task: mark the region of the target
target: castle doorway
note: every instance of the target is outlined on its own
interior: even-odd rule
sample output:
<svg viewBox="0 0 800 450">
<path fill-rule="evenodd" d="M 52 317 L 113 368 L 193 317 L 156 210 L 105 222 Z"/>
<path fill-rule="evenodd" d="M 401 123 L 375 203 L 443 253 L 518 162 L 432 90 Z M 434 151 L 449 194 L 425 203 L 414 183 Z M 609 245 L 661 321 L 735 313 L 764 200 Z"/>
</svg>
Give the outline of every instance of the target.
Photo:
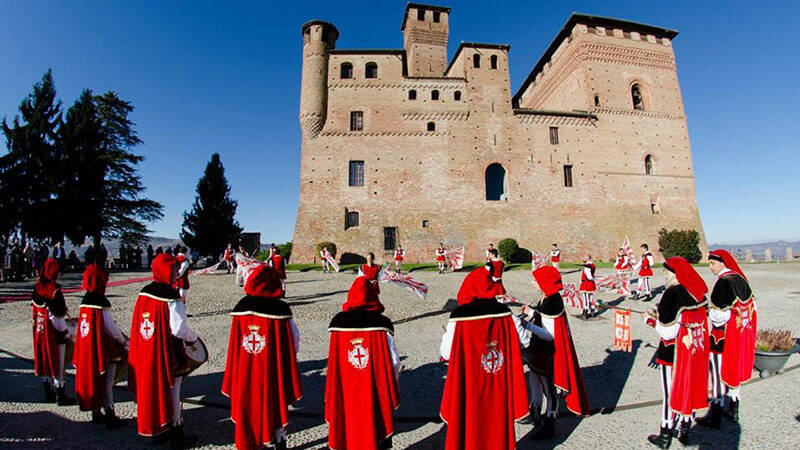
<svg viewBox="0 0 800 450">
<path fill-rule="evenodd" d="M 507 199 L 507 194 L 506 171 L 500 163 L 493 163 L 487 167 L 485 174 L 485 178 L 486 200 L 492 201 L 505 200 Z"/>
</svg>

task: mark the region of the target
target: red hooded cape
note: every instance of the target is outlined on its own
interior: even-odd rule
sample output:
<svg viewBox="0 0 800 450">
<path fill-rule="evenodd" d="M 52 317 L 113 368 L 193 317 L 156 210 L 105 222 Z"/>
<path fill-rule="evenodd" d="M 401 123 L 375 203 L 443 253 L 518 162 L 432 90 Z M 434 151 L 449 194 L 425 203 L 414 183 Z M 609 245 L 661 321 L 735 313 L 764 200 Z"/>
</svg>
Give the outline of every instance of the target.
<svg viewBox="0 0 800 450">
<path fill-rule="evenodd" d="M 506 291 L 503 284 L 502 279 L 504 268 L 504 263 L 498 259 L 497 261 L 491 260 L 485 264 L 485 269 L 488 273 L 489 278 L 492 283 L 491 290 L 493 296 L 502 296 L 506 294 Z M 496 282 L 495 279 L 499 279 Z"/>
<path fill-rule="evenodd" d="M 685 416 L 689 416 L 694 412 L 708 407 L 708 383 L 710 342 L 707 315 L 707 302 L 705 295 L 709 288 L 686 259 L 679 257 L 667 258 L 664 264 L 665 268 L 675 273 L 678 282 L 691 296 L 695 303 L 681 307 L 679 314 L 680 327 L 675 342 L 675 359 L 673 367 L 673 382 L 670 397 L 670 406 L 672 410 Z"/>
<path fill-rule="evenodd" d="M 262 265 L 253 270 L 245 286 L 246 297 L 240 300 L 231 314 L 233 318 L 231 328 L 226 366 L 222 386 L 222 393 L 231 398 L 231 418 L 235 425 L 235 444 L 238 449 L 257 449 L 274 444 L 275 430 L 289 424 L 289 405 L 300 399 L 302 395 L 300 376 L 290 322 L 292 315 L 288 304 L 279 299 L 283 295 L 278 272 L 267 266 Z"/>
<path fill-rule="evenodd" d="M 54 258 L 50 258 L 45 261 L 32 295 L 32 327 L 33 337 L 34 371 L 37 376 L 56 377 L 60 372 L 60 362 L 58 352 L 58 341 L 60 334 L 48 317 L 51 312 L 58 317 L 66 314 L 66 306 L 59 286 L 55 281 L 60 270 L 59 263 Z"/>
<path fill-rule="evenodd" d="M 553 378 L 555 386 L 565 394 L 565 402 L 568 409 L 578 415 L 588 415 L 590 411 L 589 403 L 582 376 L 580 365 L 574 345 L 562 298 L 560 294 L 563 285 L 559 271 L 551 266 L 543 266 L 532 273 L 545 297 L 537 309 L 541 315 L 554 321 L 554 345 Z"/>
<path fill-rule="evenodd" d="M 343 306 L 343 311 L 335 316 L 329 326 L 330 337 L 325 396 L 325 419 L 329 426 L 328 446 L 333 449 L 377 449 L 379 444 L 394 433 L 393 412 L 399 405 L 398 385 L 393 370 L 391 355 L 387 340 L 387 333 L 393 333 L 392 321 L 380 314 L 383 308 L 373 290 L 368 287 L 369 281 L 364 277 L 357 277 L 350 289 L 347 301 Z"/>
<path fill-rule="evenodd" d="M 277 271 L 279 279 L 283 280 L 287 278 L 285 270 L 284 260 L 282 255 L 276 255 L 271 256 L 271 260 L 273 265 L 273 269 Z"/>
<path fill-rule="evenodd" d="M 80 307 L 73 358 L 73 363 L 76 369 L 76 394 L 81 411 L 96 410 L 103 406 L 106 382 L 105 373 L 108 361 L 120 361 L 124 352 L 122 345 L 115 341 L 105 332 L 103 311 L 112 307 L 105 296 L 105 291 L 108 278 L 108 274 L 96 264 L 90 264 L 83 274 L 83 288 L 87 290 Z"/>
<path fill-rule="evenodd" d="M 486 449 L 503 450 L 514 449 L 516 445 L 514 422 L 529 415 L 529 399 L 524 376 L 518 338 L 510 310 L 492 297 L 479 297 L 492 289 L 492 283 L 484 267 L 471 272 L 465 279 L 457 295 L 460 306 L 453 311 L 450 317 L 456 324 L 440 412 L 441 417 L 447 424 L 446 449 L 482 450 Z"/>
<path fill-rule="evenodd" d="M 176 263 L 176 258 L 163 252 L 157 256 L 152 264 L 154 282 L 144 287 L 137 298 L 133 315 L 130 338 L 128 388 L 136 396 L 138 433 L 144 436 L 152 436 L 160 434 L 168 430 L 173 414 L 170 396 L 170 389 L 174 382 L 174 370 L 183 358 L 180 341 L 172 336 L 170 326 L 169 302 L 180 301 L 179 293 L 171 286 L 171 274 Z"/>
</svg>

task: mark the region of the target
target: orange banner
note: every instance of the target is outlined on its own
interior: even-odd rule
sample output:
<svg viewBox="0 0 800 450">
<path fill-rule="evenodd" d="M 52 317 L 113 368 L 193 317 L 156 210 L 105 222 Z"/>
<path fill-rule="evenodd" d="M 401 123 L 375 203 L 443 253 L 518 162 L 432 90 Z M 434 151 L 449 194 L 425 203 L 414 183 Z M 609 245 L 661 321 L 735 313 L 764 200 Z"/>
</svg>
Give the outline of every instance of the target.
<svg viewBox="0 0 800 450">
<path fill-rule="evenodd" d="M 631 310 L 621 310 L 615 308 L 614 327 L 614 350 L 622 350 L 628 352 L 632 352 L 631 333 Z"/>
</svg>

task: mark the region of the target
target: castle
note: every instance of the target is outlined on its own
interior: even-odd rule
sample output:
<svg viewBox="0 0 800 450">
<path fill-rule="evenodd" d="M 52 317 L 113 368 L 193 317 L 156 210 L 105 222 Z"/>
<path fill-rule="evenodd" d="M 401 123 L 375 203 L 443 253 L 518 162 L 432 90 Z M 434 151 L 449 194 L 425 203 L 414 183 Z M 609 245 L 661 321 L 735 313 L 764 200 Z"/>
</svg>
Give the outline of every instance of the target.
<svg viewBox="0 0 800 450">
<path fill-rule="evenodd" d="M 333 241 L 341 254 L 365 255 L 371 251 L 385 261 L 399 243 L 406 249 L 406 261 L 432 261 L 439 241 L 450 247 L 466 245 L 466 261 L 482 260 L 487 243 L 515 237 L 521 247 L 546 253 L 553 242 L 559 244 L 567 260 L 578 260 L 589 252 L 597 259 L 611 259 L 626 235 L 636 249 L 644 241 L 657 250 L 657 232 L 661 227 L 699 230 L 703 252 L 707 248 L 698 212 L 688 130 L 671 42 L 677 31 L 612 18 L 572 14 L 515 94 L 509 91 L 509 45 L 461 42 L 451 60 L 447 55 L 450 8 L 408 3 L 402 19 L 403 49 L 336 49 L 339 32 L 333 24 L 313 19 L 302 26 L 303 57 L 300 111 L 302 134 L 300 198 L 294 234 L 293 262 L 308 262 L 319 258 L 314 247 L 321 241 Z"/>
</svg>

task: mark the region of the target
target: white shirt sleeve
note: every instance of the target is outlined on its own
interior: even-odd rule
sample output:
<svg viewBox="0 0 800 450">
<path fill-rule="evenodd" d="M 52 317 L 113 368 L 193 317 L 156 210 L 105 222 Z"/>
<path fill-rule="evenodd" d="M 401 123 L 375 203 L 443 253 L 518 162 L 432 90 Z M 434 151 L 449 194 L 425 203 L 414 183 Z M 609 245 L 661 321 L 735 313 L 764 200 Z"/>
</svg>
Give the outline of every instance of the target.
<svg viewBox="0 0 800 450">
<path fill-rule="evenodd" d="M 525 348 L 530 345 L 530 337 L 527 332 L 527 324 L 522 321 L 517 315 L 513 314 L 511 316 L 515 326 L 521 347 Z"/>
<path fill-rule="evenodd" d="M 594 276 L 592 274 L 591 268 L 587 267 L 584 267 L 583 272 L 585 275 L 587 280 L 594 280 Z"/>
<path fill-rule="evenodd" d="M 118 342 L 125 344 L 125 339 L 122 334 L 116 322 L 113 318 L 110 309 L 103 309 L 103 315 L 104 329 L 107 335 L 108 335 L 113 339 Z"/>
<path fill-rule="evenodd" d="M 48 312 L 48 316 L 55 329 L 61 332 L 67 330 L 67 323 L 65 318 L 61 317 L 57 317 L 50 312 Z"/>
<path fill-rule="evenodd" d="M 713 308 L 709 308 L 709 317 L 714 327 L 721 327 L 725 325 L 728 321 L 730 319 L 731 313 L 730 309 L 724 311 L 719 309 Z"/>
<path fill-rule="evenodd" d="M 185 305 L 182 301 L 169 301 L 170 325 L 172 335 L 187 342 L 193 342 L 197 340 L 198 336 L 189 328 L 187 315 Z"/>
<path fill-rule="evenodd" d="M 442 338 L 442 341 L 440 347 L 440 356 L 445 360 L 449 362 L 452 343 L 454 336 L 456 326 L 456 322 L 450 321 L 447 325 L 446 330 Z"/>
<path fill-rule="evenodd" d="M 648 263 L 649 261 L 649 266 L 652 268 L 655 264 L 654 259 L 652 255 L 652 254 L 648 255 L 647 254 Z"/>
<path fill-rule="evenodd" d="M 667 326 L 663 325 L 662 323 L 657 321 L 655 328 L 658 333 L 662 339 L 667 340 L 671 340 L 676 338 L 679 330 L 680 324 L 676 321 L 673 325 Z"/>
<path fill-rule="evenodd" d="M 182 262 L 181 265 L 179 269 L 178 275 L 179 277 L 184 275 L 187 271 L 189 268 L 189 264 L 190 266 L 188 259 Z"/>
<path fill-rule="evenodd" d="M 291 318 L 290 320 L 289 318 L 289 322 L 292 334 L 294 346 L 296 354 L 299 352 L 300 348 L 300 332 L 298 328 Z"/>
<path fill-rule="evenodd" d="M 393 337 L 391 333 L 386 333 L 387 339 L 387 344 L 390 352 L 393 369 L 394 374 L 396 379 L 397 379 L 399 375 L 400 365 L 400 361 L 397 348 Z"/>
</svg>

